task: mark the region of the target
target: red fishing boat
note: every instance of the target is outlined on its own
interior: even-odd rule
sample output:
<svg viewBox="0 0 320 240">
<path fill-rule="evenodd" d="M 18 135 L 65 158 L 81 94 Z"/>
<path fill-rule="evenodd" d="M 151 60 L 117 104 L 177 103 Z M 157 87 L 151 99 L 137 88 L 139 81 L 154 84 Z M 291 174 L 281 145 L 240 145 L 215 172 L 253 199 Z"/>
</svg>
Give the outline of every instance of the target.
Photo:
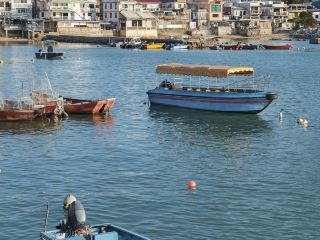
<svg viewBox="0 0 320 240">
<path fill-rule="evenodd" d="M 70 113 L 87 114 L 91 114 L 108 113 L 109 111 L 113 106 L 115 102 L 115 98 L 111 98 L 104 100 L 85 100 L 70 98 L 63 98 L 64 100 L 64 108 L 65 112 Z"/>
<path fill-rule="evenodd" d="M 38 117 L 45 116 L 49 116 L 53 114 L 57 106 L 57 102 L 55 101 L 49 102 L 43 105 L 34 105 L 30 103 L 21 102 L 21 101 L 4 100 L 2 105 L 0 108 L 0 121 L 11 121 L 28 120 L 32 120 Z"/>
<path fill-rule="evenodd" d="M 270 50 L 289 50 L 293 47 L 292 46 L 291 44 L 277 45 L 266 45 L 264 44 L 262 45 L 265 49 Z"/>
<path fill-rule="evenodd" d="M 108 113 L 109 111 L 113 106 L 115 102 L 115 98 L 111 98 L 103 100 L 87 100 L 71 98 L 67 98 L 63 97 L 63 107 L 65 112 L 69 114 L 69 113 L 80 114 L 91 114 Z M 39 104 L 44 103 L 46 103 L 55 97 L 53 96 L 45 93 L 33 91 L 31 95 L 34 100 Z"/>
</svg>

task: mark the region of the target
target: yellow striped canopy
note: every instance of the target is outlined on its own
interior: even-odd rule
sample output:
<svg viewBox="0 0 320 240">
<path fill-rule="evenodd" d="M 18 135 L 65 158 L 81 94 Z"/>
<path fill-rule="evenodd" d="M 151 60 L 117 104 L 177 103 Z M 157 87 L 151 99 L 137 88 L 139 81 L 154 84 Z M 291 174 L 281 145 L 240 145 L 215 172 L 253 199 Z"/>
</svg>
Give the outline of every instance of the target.
<svg viewBox="0 0 320 240">
<path fill-rule="evenodd" d="M 162 64 L 157 66 L 156 69 L 156 73 L 163 74 L 187 75 L 194 76 L 220 77 L 226 77 L 232 75 L 247 75 L 252 76 L 255 70 L 251 67 L 247 67 L 239 66 L 241 67 L 225 66 L 203 65 L 189 65 L 183 64 L 171 63 L 169 64 Z"/>
</svg>

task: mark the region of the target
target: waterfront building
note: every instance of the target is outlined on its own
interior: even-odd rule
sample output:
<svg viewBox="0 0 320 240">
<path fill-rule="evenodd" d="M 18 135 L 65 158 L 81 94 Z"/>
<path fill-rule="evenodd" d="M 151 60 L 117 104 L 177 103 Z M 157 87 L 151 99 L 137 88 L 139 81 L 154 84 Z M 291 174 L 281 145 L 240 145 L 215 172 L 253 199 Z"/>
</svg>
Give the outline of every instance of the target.
<svg viewBox="0 0 320 240">
<path fill-rule="evenodd" d="M 186 7 L 187 9 L 187 5 L 186 0 L 161 0 L 161 10 L 164 11 L 176 11 L 174 12 L 183 11 Z"/>
<path fill-rule="evenodd" d="M 48 19 L 57 21 L 64 20 L 79 20 L 92 21 L 96 20 L 96 0 L 48 0 L 50 1 L 45 0 L 41 0 L 37 2 L 38 10 L 37 17 L 41 19 Z"/>
<path fill-rule="evenodd" d="M 159 12 L 160 10 L 161 4 L 160 0 L 137 0 L 137 4 L 141 5 L 141 9 L 145 10 L 143 11 L 155 12 Z"/>
<path fill-rule="evenodd" d="M 223 2 L 220 0 L 189 0 L 188 4 L 191 9 L 206 9 L 208 12 L 208 20 L 210 23 L 213 22 L 219 22 L 223 21 Z"/>
<path fill-rule="evenodd" d="M 317 10 L 312 11 L 312 15 L 315 20 L 319 23 L 320 23 L 320 10 L 319 9 Z"/>
<path fill-rule="evenodd" d="M 276 31 L 279 29 L 287 29 L 288 13 L 288 9 L 287 4 L 281 1 L 264 1 L 263 5 L 261 6 L 262 10 L 261 19 L 268 20 L 272 20 L 273 30 Z"/>
<path fill-rule="evenodd" d="M 120 36 L 123 37 L 136 37 L 153 38 L 158 38 L 157 20 L 154 14 L 153 14 L 149 12 L 136 12 L 124 9 L 120 11 L 119 19 L 120 29 Z"/>
<path fill-rule="evenodd" d="M 295 18 L 298 18 L 302 12 L 306 12 L 307 10 L 307 5 L 305 4 L 288 4 L 288 19 L 291 20 Z"/>
<path fill-rule="evenodd" d="M 30 0 L 1 0 L 0 3 L 0 17 L 3 18 L 9 18 L 14 19 L 18 18 L 23 19 L 31 19 L 32 17 L 32 1 Z"/>
</svg>

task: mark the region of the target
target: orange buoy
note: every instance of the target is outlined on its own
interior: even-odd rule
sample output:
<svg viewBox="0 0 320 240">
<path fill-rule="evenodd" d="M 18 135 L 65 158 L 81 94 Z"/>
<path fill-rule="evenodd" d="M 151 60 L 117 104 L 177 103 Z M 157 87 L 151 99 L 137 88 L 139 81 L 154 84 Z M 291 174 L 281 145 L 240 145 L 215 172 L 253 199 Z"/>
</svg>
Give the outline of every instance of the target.
<svg viewBox="0 0 320 240">
<path fill-rule="evenodd" d="M 188 182 L 188 189 L 193 190 L 197 188 L 197 185 L 195 181 L 191 180 Z"/>
</svg>

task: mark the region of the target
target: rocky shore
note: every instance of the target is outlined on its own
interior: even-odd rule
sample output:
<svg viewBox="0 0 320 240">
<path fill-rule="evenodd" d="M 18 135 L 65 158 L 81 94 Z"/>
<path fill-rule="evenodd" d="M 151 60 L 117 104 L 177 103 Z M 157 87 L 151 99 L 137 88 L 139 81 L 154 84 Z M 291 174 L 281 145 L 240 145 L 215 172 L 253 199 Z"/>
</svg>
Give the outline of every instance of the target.
<svg viewBox="0 0 320 240">
<path fill-rule="evenodd" d="M 294 38 L 299 39 L 307 39 L 320 38 L 320 28 L 303 28 L 305 29 L 300 29 L 292 32 L 291 36 Z"/>
</svg>

